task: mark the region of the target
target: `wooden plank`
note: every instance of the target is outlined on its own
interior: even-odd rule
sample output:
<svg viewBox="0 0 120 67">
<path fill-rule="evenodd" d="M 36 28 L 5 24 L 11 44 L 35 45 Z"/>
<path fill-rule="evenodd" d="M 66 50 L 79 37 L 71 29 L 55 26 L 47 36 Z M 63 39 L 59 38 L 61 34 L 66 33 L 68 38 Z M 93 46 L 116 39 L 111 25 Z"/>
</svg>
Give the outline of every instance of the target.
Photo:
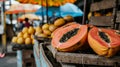
<svg viewBox="0 0 120 67">
<path fill-rule="evenodd" d="M 95 11 L 99 11 L 99 10 L 111 8 L 115 7 L 115 3 L 116 5 L 115 1 L 117 0 L 103 0 L 103 1 L 92 3 L 90 9 L 91 12 Z"/>
<path fill-rule="evenodd" d="M 116 64 L 118 64 L 120 67 L 120 56 L 115 56 L 111 58 L 109 58 L 101 57 L 95 54 L 90 54 L 76 53 L 60 52 L 59 52 L 51 46 L 50 45 L 46 47 L 51 51 L 58 62 L 67 63 L 81 64 L 85 64 L 96 65 L 111 66 L 112 66 Z"/>
<path fill-rule="evenodd" d="M 96 17 L 92 16 L 90 19 L 89 25 L 90 24 L 97 26 L 112 26 L 113 24 L 112 20 L 112 16 L 102 16 Z"/>
<path fill-rule="evenodd" d="M 41 63 L 41 67 L 53 67 L 52 63 L 49 61 L 46 55 L 42 46 L 41 44 L 40 46 L 40 57 Z"/>
<path fill-rule="evenodd" d="M 116 23 L 120 23 L 120 11 L 117 11 Z"/>
</svg>

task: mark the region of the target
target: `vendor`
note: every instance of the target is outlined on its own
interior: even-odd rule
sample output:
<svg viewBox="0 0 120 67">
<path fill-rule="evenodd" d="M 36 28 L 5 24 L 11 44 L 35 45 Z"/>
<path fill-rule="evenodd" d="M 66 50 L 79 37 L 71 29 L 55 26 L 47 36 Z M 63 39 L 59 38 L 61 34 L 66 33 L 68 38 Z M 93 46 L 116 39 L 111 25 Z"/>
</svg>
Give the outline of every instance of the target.
<svg viewBox="0 0 120 67">
<path fill-rule="evenodd" d="M 25 18 L 24 26 L 29 28 L 31 25 L 29 22 L 29 19 L 27 18 Z"/>
</svg>

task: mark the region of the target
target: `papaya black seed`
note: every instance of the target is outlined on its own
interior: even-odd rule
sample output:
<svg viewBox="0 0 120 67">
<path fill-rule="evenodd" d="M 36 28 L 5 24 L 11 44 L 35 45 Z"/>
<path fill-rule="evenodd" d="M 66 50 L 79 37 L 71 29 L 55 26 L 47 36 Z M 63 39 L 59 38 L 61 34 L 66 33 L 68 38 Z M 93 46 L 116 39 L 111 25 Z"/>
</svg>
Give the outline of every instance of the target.
<svg viewBox="0 0 120 67">
<path fill-rule="evenodd" d="M 65 42 L 72 37 L 77 34 L 77 33 L 79 29 L 80 28 L 76 28 L 72 30 L 71 30 L 63 35 L 60 40 L 61 44 L 63 42 Z"/>
<path fill-rule="evenodd" d="M 108 37 L 105 33 L 106 32 L 103 32 L 99 31 L 99 35 L 105 42 L 110 43 L 110 39 Z"/>
</svg>

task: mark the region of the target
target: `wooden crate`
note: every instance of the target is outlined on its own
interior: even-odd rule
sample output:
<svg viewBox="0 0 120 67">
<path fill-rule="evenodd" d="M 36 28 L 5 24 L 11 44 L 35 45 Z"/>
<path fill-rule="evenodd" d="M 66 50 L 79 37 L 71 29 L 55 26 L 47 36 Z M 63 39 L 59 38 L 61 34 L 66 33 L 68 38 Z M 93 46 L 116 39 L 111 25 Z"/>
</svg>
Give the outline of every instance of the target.
<svg viewBox="0 0 120 67">
<path fill-rule="evenodd" d="M 116 16 L 115 26 L 115 30 L 116 29 L 120 30 L 120 11 L 117 11 Z"/>
<path fill-rule="evenodd" d="M 94 65 L 106 67 L 104 66 L 112 66 L 119 67 L 120 65 L 120 56 L 115 56 L 111 58 L 107 58 L 99 56 L 94 53 L 93 54 L 87 53 L 75 53 L 63 52 L 59 52 L 50 45 L 47 46 L 47 48 L 53 53 L 54 59 L 55 57 L 57 61 L 60 62 L 65 63 L 80 64 Z"/>
<path fill-rule="evenodd" d="M 113 23 L 112 21 L 113 17 L 111 16 L 102 16 L 96 17 L 92 16 L 90 19 L 89 25 L 90 24 L 95 25 L 95 26 L 108 27 L 112 27 Z"/>
<path fill-rule="evenodd" d="M 30 59 L 25 59 L 24 58 L 22 67 L 36 67 L 35 64 L 35 62 L 33 58 L 28 58 Z"/>
<path fill-rule="evenodd" d="M 51 55 L 49 51 L 45 50 L 44 51 L 43 44 L 43 43 L 38 44 L 37 42 L 34 46 L 34 53 L 36 64 L 37 67 L 61 67 L 58 62 L 56 62 L 52 55 Z M 49 56 L 49 57 L 48 58 L 48 56 Z"/>
<path fill-rule="evenodd" d="M 115 19 L 114 21 L 115 17 L 116 11 L 116 6 L 117 2 L 116 4 L 117 0 L 102 0 L 98 2 L 93 2 L 90 7 L 90 12 L 92 12 L 93 13 L 99 11 L 97 12 L 102 11 L 104 11 L 108 9 L 111 9 L 112 11 L 112 16 L 105 16 L 107 15 L 103 16 L 105 15 L 101 16 L 97 16 L 99 17 L 92 16 L 90 19 L 89 24 L 91 24 L 99 27 L 112 28 L 114 29 L 115 27 L 115 23 L 114 25 Z"/>
<path fill-rule="evenodd" d="M 22 66 L 25 67 L 35 67 L 35 62 L 33 54 L 33 50 L 22 50 L 22 63 L 23 61 Z"/>
<path fill-rule="evenodd" d="M 116 0 L 101 0 L 103 1 L 93 3 L 91 4 L 90 11 L 93 11 L 91 12 L 96 11 L 97 11 L 105 9 L 107 9 L 115 7 L 116 3 Z"/>
<path fill-rule="evenodd" d="M 28 59 L 30 58 L 31 60 L 31 58 L 34 59 L 33 52 L 33 50 L 22 50 L 22 58 L 23 60 Z"/>
</svg>

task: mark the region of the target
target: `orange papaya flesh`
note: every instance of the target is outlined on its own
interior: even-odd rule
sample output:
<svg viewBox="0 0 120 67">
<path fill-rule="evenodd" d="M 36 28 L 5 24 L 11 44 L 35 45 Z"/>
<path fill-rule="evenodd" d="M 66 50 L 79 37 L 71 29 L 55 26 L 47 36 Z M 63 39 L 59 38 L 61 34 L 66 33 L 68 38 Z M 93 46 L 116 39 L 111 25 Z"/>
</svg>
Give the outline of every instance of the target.
<svg viewBox="0 0 120 67">
<path fill-rule="evenodd" d="M 76 44 L 70 47 L 62 49 L 58 49 L 59 51 L 70 52 L 78 50 L 84 50 L 88 48 L 88 45 L 87 44 L 83 44 L 86 42 L 87 34 L 80 40 L 81 41 Z"/>
<path fill-rule="evenodd" d="M 78 50 L 74 48 L 76 48 L 76 45 L 78 49 L 81 45 L 79 45 L 84 43 L 79 41 L 85 41 L 84 40 L 86 39 L 83 39 L 87 37 L 87 25 L 81 25 L 76 23 L 76 24 L 71 25 L 66 27 L 61 28 L 60 27 L 58 31 L 56 31 L 54 35 L 56 37 L 53 37 L 51 42 L 53 47 L 57 48 L 59 50 L 66 51 L 70 51 L 68 50 L 73 51 Z M 78 42 L 79 42 L 81 43 L 77 46 L 76 44 L 78 44 Z M 75 34 L 73 36 L 69 36 L 72 34 Z M 67 48 L 71 48 L 72 49 L 67 49 Z M 66 41 L 62 41 L 62 39 L 64 40 Z M 76 31 L 76 33 L 72 33 L 75 32 Z M 73 47 L 74 45 L 75 47 Z M 68 34 L 69 33 L 71 34 Z M 65 36 L 66 35 L 68 36 Z M 65 40 L 66 39 L 68 40 Z"/>
<path fill-rule="evenodd" d="M 58 31 L 63 28 L 67 27 L 71 25 L 77 25 L 75 24 L 80 25 L 74 22 L 70 22 L 72 23 L 68 23 L 58 28 L 54 31 L 53 32 L 53 37 L 56 33 L 56 31 Z"/>
<path fill-rule="evenodd" d="M 119 49 L 120 41 L 120 37 L 119 39 L 118 35 L 115 34 L 112 30 L 106 29 L 99 29 L 96 27 L 94 27 L 89 31 L 88 36 L 88 41 L 91 48 L 99 55 L 106 56 L 106 57 L 110 57 L 116 54 L 116 53 Z"/>
</svg>

